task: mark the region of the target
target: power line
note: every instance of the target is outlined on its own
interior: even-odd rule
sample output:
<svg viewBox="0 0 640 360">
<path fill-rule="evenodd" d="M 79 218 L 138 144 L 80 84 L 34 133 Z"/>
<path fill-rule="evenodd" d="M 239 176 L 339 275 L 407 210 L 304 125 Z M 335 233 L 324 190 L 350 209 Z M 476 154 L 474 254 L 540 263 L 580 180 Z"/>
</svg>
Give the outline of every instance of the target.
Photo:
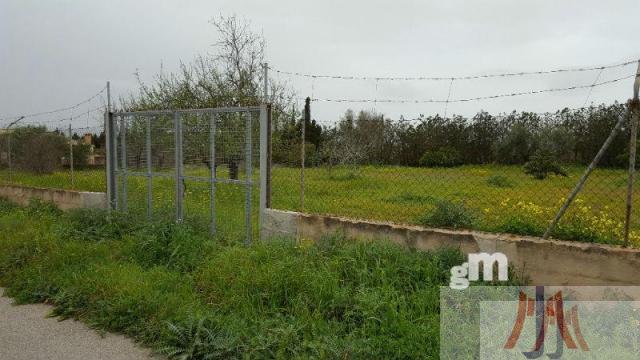
<svg viewBox="0 0 640 360">
<path fill-rule="evenodd" d="M 285 75 L 303 77 L 315 79 L 329 79 L 352 80 L 372 80 L 379 81 L 383 80 L 390 81 L 435 81 L 468 80 L 494 78 L 501 77 L 512 77 L 532 75 L 540 75 L 560 73 L 571 72 L 585 72 L 625 67 L 632 64 L 635 64 L 639 61 L 636 59 L 612 65 L 557 69 L 537 71 L 530 71 L 514 72 L 494 74 L 488 74 L 465 76 L 445 76 L 437 77 L 429 76 L 387 77 L 359 76 L 331 75 L 325 75 L 311 74 L 296 72 L 284 71 L 269 67 L 269 69 L 277 73 Z"/>
<path fill-rule="evenodd" d="M 585 85 L 579 85 L 561 88 L 554 88 L 502 94 L 477 97 L 454 99 L 449 99 L 445 100 L 441 99 L 410 100 L 406 99 L 330 99 L 326 98 L 324 99 L 316 98 L 311 101 L 318 102 L 352 103 L 370 103 L 374 102 L 379 103 L 400 103 L 398 104 L 413 103 L 417 104 L 426 103 L 457 103 L 477 101 L 519 96 L 568 91 L 596 87 L 610 84 L 636 77 L 635 72 L 633 75 L 606 81 Z"/>
</svg>

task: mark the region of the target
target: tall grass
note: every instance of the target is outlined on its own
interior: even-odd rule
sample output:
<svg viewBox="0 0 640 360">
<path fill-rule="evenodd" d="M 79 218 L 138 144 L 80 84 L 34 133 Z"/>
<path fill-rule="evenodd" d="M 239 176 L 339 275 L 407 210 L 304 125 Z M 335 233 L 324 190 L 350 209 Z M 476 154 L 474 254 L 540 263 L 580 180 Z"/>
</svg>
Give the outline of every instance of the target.
<svg viewBox="0 0 640 360">
<path fill-rule="evenodd" d="M 218 358 L 438 358 L 439 349 L 439 286 L 448 284 L 449 268 L 464 261 L 458 251 L 414 252 L 384 241 L 368 242 L 349 240 L 337 235 L 328 237 L 317 243 L 303 245 L 284 239 L 245 247 L 238 241 L 212 239 L 187 225 L 159 221 L 143 225 L 131 218 L 94 211 L 61 212 L 42 203 L 21 209 L 0 200 L 0 252 L 0 285 L 7 287 L 7 293 L 21 303 L 46 302 L 55 305 L 55 315 L 80 319 L 96 328 L 124 333 L 174 358 L 195 359 Z"/>
</svg>

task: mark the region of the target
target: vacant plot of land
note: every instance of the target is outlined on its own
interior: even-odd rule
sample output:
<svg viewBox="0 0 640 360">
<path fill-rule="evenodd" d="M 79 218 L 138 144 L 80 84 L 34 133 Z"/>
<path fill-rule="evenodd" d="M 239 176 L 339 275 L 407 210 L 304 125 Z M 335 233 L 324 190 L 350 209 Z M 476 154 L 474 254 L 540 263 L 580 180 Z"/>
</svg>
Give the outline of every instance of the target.
<svg viewBox="0 0 640 360">
<path fill-rule="evenodd" d="M 272 205 L 275 208 L 399 223 L 457 227 L 535 235 L 541 235 L 555 213 L 577 182 L 585 168 L 569 167 L 567 177 L 552 176 L 544 180 L 537 180 L 525 174 L 520 166 L 465 166 L 454 168 L 416 168 L 383 166 L 379 167 L 369 166 L 354 168 L 307 168 L 305 175 L 305 208 L 300 207 L 300 169 L 275 166 L 273 170 Z M 553 236 L 568 239 L 614 243 L 618 243 L 622 236 L 626 186 L 626 171 L 617 169 L 597 169 L 589 179 L 583 191 Z M 245 200 L 242 185 L 219 185 L 216 197 L 220 212 L 226 215 L 218 224 L 235 223 L 223 232 L 243 231 L 242 215 Z M 186 181 L 186 216 L 202 217 L 209 212 L 209 188 L 207 184 Z M 27 185 L 66 188 L 71 186 L 68 172 L 59 172 L 51 175 L 37 177 L 22 173 L 14 175 L 14 181 Z M 154 179 L 154 203 L 157 213 L 172 206 L 176 188 L 171 178 Z M 104 171 L 76 171 L 76 187 L 83 190 L 104 191 Z M 130 203 L 142 211 L 146 189 L 146 178 L 130 178 L 128 183 Z M 640 217 L 633 215 L 632 240 L 640 246 Z M 207 170 L 203 168 L 188 169 L 189 174 L 206 176 Z M 640 193 L 633 202 L 636 209 L 640 206 Z M 225 169 L 220 169 L 218 176 L 227 176 Z M 254 191 L 253 204 L 257 205 L 257 191 Z M 7 174 L 3 171 L 0 178 L 7 179 Z"/>
</svg>

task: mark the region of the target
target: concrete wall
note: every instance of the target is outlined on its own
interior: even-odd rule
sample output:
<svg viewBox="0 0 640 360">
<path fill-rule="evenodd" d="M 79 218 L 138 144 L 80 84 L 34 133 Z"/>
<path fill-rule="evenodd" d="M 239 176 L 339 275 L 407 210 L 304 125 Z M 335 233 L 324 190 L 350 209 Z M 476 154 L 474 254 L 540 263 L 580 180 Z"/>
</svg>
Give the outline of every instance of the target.
<svg viewBox="0 0 640 360">
<path fill-rule="evenodd" d="M 266 237 L 279 236 L 291 236 L 300 239 L 318 240 L 322 235 L 338 232 L 344 233 L 347 237 L 373 240 L 386 238 L 400 245 L 419 250 L 431 250 L 444 247 L 459 248 L 464 254 L 482 252 L 501 252 L 506 255 L 518 274 L 522 274 L 529 278 L 531 285 L 640 285 L 640 250 L 576 242 L 545 240 L 539 238 L 501 234 L 494 234 L 472 231 L 457 231 L 361 221 L 334 217 L 309 215 L 299 213 L 267 209 L 262 224 L 262 235 Z"/>
<path fill-rule="evenodd" d="M 52 202 L 57 205 L 60 209 L 65 210 L 81 208 L 92 208 L 107 209 L 107 200 L 106 193 L 74 191 L 69 190 L 51 189 L 30 187 L 1 185 L 0 188 L 0 197 L 7 199 L 21 205 L 27 205 L 33 199 L 38 199 L 45 201 Z"/>
</svg>

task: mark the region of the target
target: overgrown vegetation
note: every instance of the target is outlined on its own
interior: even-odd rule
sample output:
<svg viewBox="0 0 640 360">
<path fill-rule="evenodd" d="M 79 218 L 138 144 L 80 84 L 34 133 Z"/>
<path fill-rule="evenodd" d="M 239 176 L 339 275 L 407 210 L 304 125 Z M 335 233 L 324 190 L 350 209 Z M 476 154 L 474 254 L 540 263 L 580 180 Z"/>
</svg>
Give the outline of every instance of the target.
<svg viewBox="0 0 640 360">
<path fill-rule="evenodd" d="M 549 174 L 559 175 L 566 177 L 567 175 L 566 171 L 558 164 L 554 155 L 550 151 L 541 149 L 536 151 L 529 161 L 524 166 L 525 173 L 530 175 L 539 180 L 547 178 Z"/>
<path fill-rule="evenodd" d="M 420 165 L 427 167 L 449 167 L 458 166 L 462 164 L 462 156 L 456 149 L 448 147 L 443 147 L 436 150 L 427 150 L 420 159 Z"/>
<path fill-rule="evenodd" d="M 20 302 L 46 302 L 54 305 L 56 315 L 81 319 L 96 328 L 124 333 L 175 358 L 192 359 L 227 358 L 435 358 L 439 351 L 439 286 L 447 283 L 451 267 L 463 261 L 458 251 L 444 250 L 432 253 L 413 252 L 384 241 L 368 242 L 351 241 L 337 235 L 328 237 L 316 244 L 298 244 L 285 240 L 255 244 L 249 247 L 212 240 L 188 225 L 158 222 L 142 226 L 131 218 L 91 211 L 60 212 L 45 204 L 34 204 L 26 208 L 19 208 L 0 200 L 0 227 L 11 231 L 0 232 L 0 284 Z"/>
<path fill-rule="evenodd" d="M 510 179 L 503 175 L 491 175 L 487 180 L 487 184 L 488 184 L 495 187 L 502 188 L 509 188 L 513 187 L 513 183 Z"/>
<path fill-rule="evenodd" d="M 454 202 L 446 200 L 438 200 L 435 204 L 435 208 L 416 220 L 421 224 L 427 226 L 450 228 L 464 228 L 469 229 L 473 227 L 474 219 L 475 217 L 471 210 L 466 207 L 464 203 L 460 202 Z"/>
</svg>

